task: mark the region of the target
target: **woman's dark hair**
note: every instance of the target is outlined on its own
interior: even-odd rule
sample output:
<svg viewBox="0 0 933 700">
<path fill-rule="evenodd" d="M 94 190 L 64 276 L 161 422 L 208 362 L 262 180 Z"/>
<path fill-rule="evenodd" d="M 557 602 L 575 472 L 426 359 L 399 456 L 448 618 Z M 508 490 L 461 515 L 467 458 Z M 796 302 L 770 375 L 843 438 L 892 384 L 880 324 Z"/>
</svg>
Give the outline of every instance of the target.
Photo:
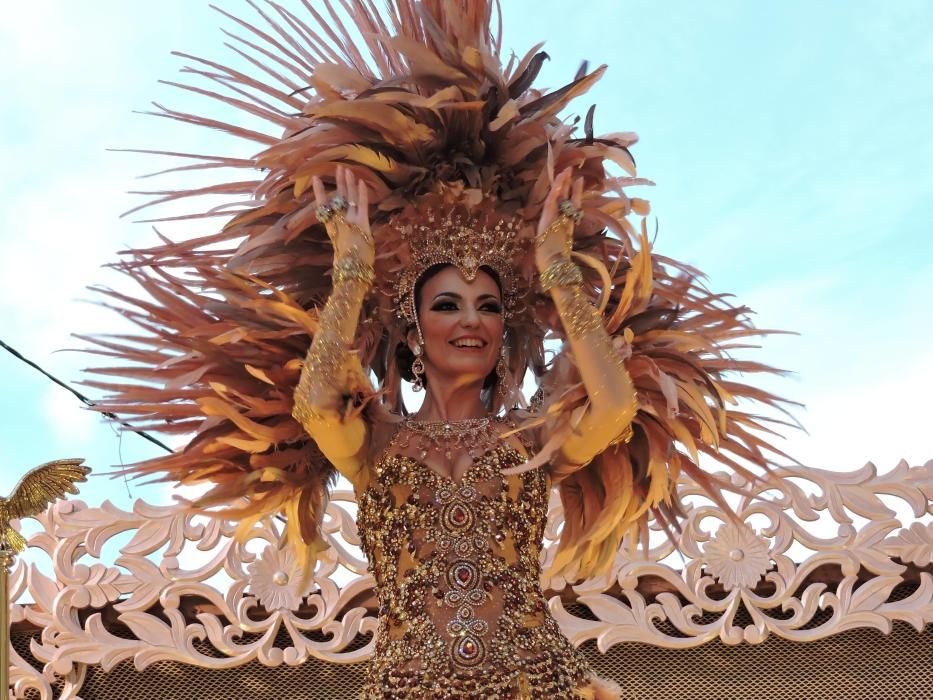
<svg viewBox="0 0 933 700">
<path fill-rule="evenodd" d="M 414 376 L 411 370 L 415 357 L 406 342 L 402 341 L 397 346 L 395 352 L 396 365 L 401 377 L 409 382 L 414 382 Z M 449 263 L 438 263 L 428 268 L 417 280 L 413 290 L 416 313 L 420 312 L 420 292 L 424 284 L 443 269 L 453 266 Z M 498 378 L 494 368 L 485 379 L 482 387 L 485 392 L 494 388 Z M 502 295 L 502 287 L 499 275 L 490 267 L 482 265 L 479 269 L 486 273 L 493 279 Z M 423 384 L 427 385 L 427 377 L 422 377 Z M 506 329 L 506 338 L 510 330 Z"/>
</svg>

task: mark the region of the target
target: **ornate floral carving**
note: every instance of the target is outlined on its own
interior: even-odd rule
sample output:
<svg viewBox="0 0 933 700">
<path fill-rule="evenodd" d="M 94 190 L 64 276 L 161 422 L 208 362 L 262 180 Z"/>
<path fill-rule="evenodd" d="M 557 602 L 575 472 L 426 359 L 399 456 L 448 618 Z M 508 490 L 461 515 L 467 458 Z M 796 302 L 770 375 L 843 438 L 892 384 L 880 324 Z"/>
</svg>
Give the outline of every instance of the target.
<svg viewBox="0 0 933 700">
<path fill-rule="evenodd" d="M 30 596 L 34 603 L 13 605 L 12 621 L 28 621 L 43 630 L 32 651 L 46 667 L 41 674 L 14 653 L 11 670 L 18 699 L 31 689 L 44 699 L 52 699 L 51 680 L 61 675 L 61 700 L 76 700 L 89 664 L 110 668 L 127 658 L 141 669 L 162 658 L 221 669 L 257 659 L 266 665 L 299 664 L 311 656 L 337 663 L 353 663 L 370 657 L 372 637 L 361 648 L 349 642 L 376 631 L 375 609 L 361 606 L 374 586 L 358 549 L 353 493 L 337 490 L 327 511 L 323 529 L 332 546 L 319 561 L 309 588 L 299 591 L 295 563 L 286 552 L 281 524 L 273 519 L 257 523 L 242 544 L 232 540 L 235 523 L 188 514 L 176 506 L 157 506 L 138 501 L 129 513 L 107 502 L 92 508 L 79 501 L 61 502 L 36 518 L 42 526 L 28 545 L 49 558 L 54 577 L 47 577 L 34 565 L 17 564 L 11 579 L 12 601 Z M 782 470 L 786 488 L 743 499 L 735 509 L 746 525 L 739 529 L 690 482 L 679 485 L 685 498 L 693 500 L 680 545 L 683 567 L 661 532 L 653 533 L 651 551 L 631 559 L 623 547 L 610 574 L 573 585 L 569 592 L 593 614 L 579 617 L 554 594 L 548 605 L 569 638 L 577 644 L 594 638 L 601 650 L 632 640 L 668 647 L 697 646 L 717 636 L 728 643 L 757 643 L 772 633 L 796 641 L 814 640 L 861 625 L 889 632 L 893 620 L 904 620 L 919 630 L 933 621 L 933 575 L 921 570 L 916 590 L 901 600 L 890 600 L 893 589 L 904 581 L 905 563 L 928 567 L 933 556 L 933 525 L 916 521 L 903 524 L 878 496 L 885 493 L 908 505 L 918 520 L 933 509 L 933 461 L 913 469 L 903 462 L 883 475 L 871 464 L 850 473 L 795 468 Z M 562 515 L 557 498 L 553 497 L 546 532 L 545 566 L 552 557 Z M 111 605 L 133 636 L 112 634 L 98 609 Z M 114 561 L 101 561 L 103 546 L 124 533 L 133 533 Z M 815 569 L 828 566 L 837 568 L 839 581 L 833 588 L 811 579 Z M 192 620 L 182 610 L 182 600 L 195 595 L 211 603 Z M 543 588 L 566 593 L 567 581 L 545 578 Z M 648 579 L 668 589 L 651 595 L 641 583 Z M 751 615 L 751 623 L 739 623 L 735 615 L 741 606 Z M 283 649 L 273 643 L 283 628 L 290 642 Z M 832 613 L 813 626 L 814 616 L 825 609 Z M 793 560 L 787 552 L 793 546 L 806 553 Z M 862 527 L 853 526 L 853 514 L 868 520 Z M 822 516 L 831 523 L 818 529 L 812 523 Z M 208 655 L 199 640 L 207 642 L 216 652 Z M 613 586 L 621 587 L 622 596 L 609 595 Z M 157 604 L 163 610 L 160 616 L 148 612 Z"/>
<path fill-rule="evenodd" d="M 904 562 L 910 562 L 920 567 L 927 566 L 933 562 L 933 522 L 927 523 L 926 526 L 918 522 L 914 522 L 910 526 L 899 531 L 896 535 L 884 541 L 886 551 L 896 556 Z"/>
<path fill-rule="evenodd" d="M 748 527 L 740 528 L 729 522 L 720 528 L 714 538 L 704 549 L 704 559 L 709 570 L 722 584 L 727 591 L 738 586 L 753 588 L 767 571 L 770 563 L 768 543 L 757 535 Z"/>
<path fill-rule="evenodd" d="M 250 574 L 249 590 L 257 596 L 260 603 L 267 610 L 294 610 L 298 608 L 302 600 L 309 590 L 311 582 L 302 580 L 300 565 L 289 548 L 281 549 L 268 545 L 259 558 L 247 567 Z"/>
</svg>

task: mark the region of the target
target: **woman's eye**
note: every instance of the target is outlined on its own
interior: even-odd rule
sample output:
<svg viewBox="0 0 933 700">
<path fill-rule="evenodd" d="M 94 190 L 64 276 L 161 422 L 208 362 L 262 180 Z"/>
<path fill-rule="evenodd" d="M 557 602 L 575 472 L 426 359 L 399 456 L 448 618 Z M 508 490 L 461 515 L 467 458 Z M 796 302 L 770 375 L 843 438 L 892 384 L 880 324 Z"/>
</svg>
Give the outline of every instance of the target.
<svg viewBox="0 0 933 700">
<path fill-rule="evenodd" d="M 439 301 L 431 307 L 432 311 L 454 311 L 459 309 L 456 303 L 452 301 Z M 500 304 L 493 302 L 483 304 L 480 308 L 481 311 L 493 313 L 502 313 L 502 307 Z"/>
</svg>

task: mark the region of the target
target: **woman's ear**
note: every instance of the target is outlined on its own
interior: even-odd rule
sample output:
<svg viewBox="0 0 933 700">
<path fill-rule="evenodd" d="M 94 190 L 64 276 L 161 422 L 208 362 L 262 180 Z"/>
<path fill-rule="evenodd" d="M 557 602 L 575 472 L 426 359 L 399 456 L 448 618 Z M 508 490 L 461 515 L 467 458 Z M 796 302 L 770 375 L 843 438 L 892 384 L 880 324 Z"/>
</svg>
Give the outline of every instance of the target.
<svg viewBox="0 0 933 700">
<path fill-rule="evenodd" d="M 418 343 L 417 329 L 413 326 L 407 330 L 405 337 L 406 343 L 409 349 L 413 350 L 414 346 Z"/>
</svg>

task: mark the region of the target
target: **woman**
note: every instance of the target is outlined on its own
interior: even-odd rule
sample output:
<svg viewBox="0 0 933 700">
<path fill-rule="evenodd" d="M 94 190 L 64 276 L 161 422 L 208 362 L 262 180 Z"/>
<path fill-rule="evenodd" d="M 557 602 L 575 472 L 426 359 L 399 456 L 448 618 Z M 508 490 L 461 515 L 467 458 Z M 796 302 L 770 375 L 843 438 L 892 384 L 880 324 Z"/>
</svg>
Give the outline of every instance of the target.
<svg viewBox="0 0 933 700">
<path fill-rule="evenodd" d="M 196 505 L 239 519 L 241 535 L 270 514 L 286 515 L 288 542 L 312 571 L 316 556 L 330 545 L 320 528 L 335 470 L 350 479 L 359 498 L 359 530 L 378 588 L 380 628 L 364 698 L 613 697 L 618 692 L 599 682 L 557 629 L 541 595 L 539 555 L 551 486 L 559 492 L 563 518 L 559 547 L 544 560 L 550 574 L 570 581 L 616 570 L 622 545 L 648 542 L 649 518 L 672 537 L 682 512 L 675 485 L 685 472 L 725 508 L 720 489 L 730 486 L 699 469 L 700 453 L 755 479 L 745 465 L 770 466 L 769 419 L 742 408 L 741 399 L 776 406 L 780 399 L 734 379 L 732 373 L 770 370 L 732 356 L 756 331 L 745 312 L 699 283 L 696 269 L 650 251 L 646 200 L 628 196 L 628 188 L 652 183 L 636 177 L 629 131 L 596 136 L 592 107 L 581 124 L 557 116 L 605 72 L 581 68 L 570 83 L 550 93 L 533 86 L 546 55 L 537 48 L 502 65 L 500 35 L 491 28 L 495 5 L 483 0 L 393 0 L 382 15 L 363 0 L 351 0 L 341 13 L 300 17 L 271 2 L 260 27 L 238 19 L 235 47 L 261 75 L 196 58 L 186 70 L 212 85 L 189 88 L 273 125 L 274 134 L 212 118 L 164 110 L 165 116 L 218 129 L 260 144 L 254 157 L 184 155 L 180 170 L 234 167 L 250 174 L 190 191 L 160 191 L 158 201 L 203 194 L 238 198 L 190 216 L 234 215 L 218 232 L 178 242 L 163 239 L 120 265 L 147 293 L 139 300 L 105 290 L 144 332 L 97 340 L 100 354 L 132 362 L 137 383 L 99 381 L 112 395 L 94 405 L 138 427 L 191 437 L 183 450 L 131 466 L 138 473 L 165 472 L 167 480 L 215 485 Z M 419 412 L 409 416 L 400 391 L 405 379 L 425 392 Z M 521 390 L 527 375 L 539 385 L 529 404 Z M 546 358 L 546 339 L 559 350 Z"/>
<path fill-rule="evenodd" d="M 436 249 L 414 266 L 398 296 L 401 308 L 413 302 L 413 314 L 403 347 L 412 355 L 411 378 L 426 391 L 419 413 L 400 422 L 370 424 L 360 415 L 344 420 L 340 410 L 347 387 L 335 379 L 352 347 L 362 303 L 373 280 L 375 252 L 369 226 L 367 189 L 347 169 L 337 168 L 337 196 L 328 201 L 320 178 L 313 179 L 315 197 L 335 247 L 334 290 L 325 307 L 295 395 L 295 414 L 326 456 L 353 485 L 359 500 L 358 529 L 376 581 L 381 620 L 375 654 L 363 698 L 620 697 L 608 684 L 594 679 L 585 662 L 561 634 L 541 595 L 539 560 L 551 481 L 548 470 L 507 473 L 540 447 L 540 442 L 506 435 L 514 425 L 509 414 L 499 417 L 495 388 L 507 375 L 501 368 L 506 332 L 502 279 L 515 274 L 506 261 L 480 251 L 478 259 L 463 260 L 441 229 L 431 232 Z M 584 184 L 578 179 L 570 202 L 570 170 L 565 170 L 556 180 L 541 212 L 535 256 L 542 283 L 557 307 L 592 402 L 551 462 L 582 466 L 626 433 L 637 408 L 634 387 L 594 308 L 582 299 L 569 249 Z"/>
</svg>

